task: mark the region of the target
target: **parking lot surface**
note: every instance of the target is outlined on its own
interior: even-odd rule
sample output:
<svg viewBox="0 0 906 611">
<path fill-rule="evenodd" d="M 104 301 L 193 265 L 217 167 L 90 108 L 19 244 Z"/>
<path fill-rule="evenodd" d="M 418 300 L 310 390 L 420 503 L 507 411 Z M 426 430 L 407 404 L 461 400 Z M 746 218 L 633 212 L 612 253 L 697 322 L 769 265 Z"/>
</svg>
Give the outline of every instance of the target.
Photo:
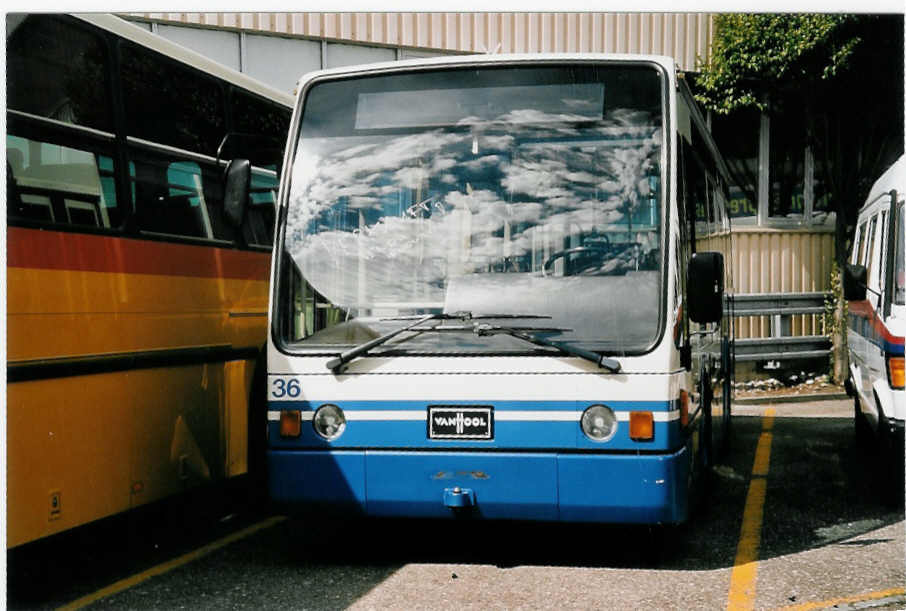
<svg viewBox="0 0 906 611">
<path fill-rule="evenodd" d="M 259 511 L 238 511 L 229 503 L 202 514 L 179 510 L 128 518 L 125 537 L 122 524 L 9 554 L 9 608 L 52 608 L 60 606 L 119 609 L 201 608 L 396 609 L 463 608 L 467 609 L 562 608 L 651 609 L 906 608 L 906 548 L 901 483 L 897 494 L 890 495 L 890 472 L 872 450 L 855 446 L 849 400 L 787 404 L 740 405 L 735 410 L 733 446 L 714 469 L 711 495 L 689 523 L 674 531 L 607 526 L 495 522 L 331 521 L 288 519 Z"/>
</svg>

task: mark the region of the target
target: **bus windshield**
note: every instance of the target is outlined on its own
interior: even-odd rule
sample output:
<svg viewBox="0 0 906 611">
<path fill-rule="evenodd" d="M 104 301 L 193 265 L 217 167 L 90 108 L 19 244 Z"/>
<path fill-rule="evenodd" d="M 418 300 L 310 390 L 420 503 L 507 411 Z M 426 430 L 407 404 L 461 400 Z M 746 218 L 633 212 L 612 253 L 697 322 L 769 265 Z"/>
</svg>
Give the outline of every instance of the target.
<svg viewBox="0 0 906 611">
<path fill-rule="evenodd" d="M 363 342 L 401 326 L 400 317 L 456 312 L 539 315 L 550 319 L 528 321 L 549 339 L 603 351 L 630 353 L 650 349 L 659 336 L 664 287 L 664 74 L 650 63 L 548 65 L 455 67 L 315 82 L 305 97 L 291 177 L 283 247 L 303 293 L 319 296 L 332 315 L 313 325 L 318 310 L 296 294 L 294 319 L 305 319 L 288 339 L 303 348 Z M 532 350 L 530 346 L 505 333 L 479 337 L 460 324 L 462 332 L 402 334 L 388 348 L 434 352 Z"/>
</svg>

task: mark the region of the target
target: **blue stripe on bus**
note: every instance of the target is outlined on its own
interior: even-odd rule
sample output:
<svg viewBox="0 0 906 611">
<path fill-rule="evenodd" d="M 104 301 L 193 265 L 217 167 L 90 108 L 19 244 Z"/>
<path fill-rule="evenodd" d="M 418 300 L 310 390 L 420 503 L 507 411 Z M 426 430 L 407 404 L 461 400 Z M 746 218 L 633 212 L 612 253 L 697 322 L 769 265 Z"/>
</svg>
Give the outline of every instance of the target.
<svg viewBox="0 0 906 611">
<path fill-rule="evenodd" d="M 517 449 L 554 449 L 596 451 L 664 451 L 676 449 L 686 441 L 678 420 L 654 423 L 654 439 L 649 441 L 635 441 L 629 438 L 629 422 L 619 422 L 616 434 L 608 442 L 594 442 L 582 433 L 579 421 L 532 421 L 496 420 L 494 424 L 494 438 L 490 440 L 428 440 L 427 419 L 417 420 L 348 420 L 345 432 L 336 441 L 328 442 L 315 433 L 311 421 L 303 421 L 300 438 L 281 438 L 279 422 L 269 421 L 269 443 L 274 449 L 383 448 L 494 450 Z"/>
<path fill-rule="evenodd" d="M 893 335 L 874 310 L 871 318 L 858 314 L 850 312 L 848 318 L 848 328 L 890 356 L 904 356 L 904 347 L 903 338 Z"/>
</svg>

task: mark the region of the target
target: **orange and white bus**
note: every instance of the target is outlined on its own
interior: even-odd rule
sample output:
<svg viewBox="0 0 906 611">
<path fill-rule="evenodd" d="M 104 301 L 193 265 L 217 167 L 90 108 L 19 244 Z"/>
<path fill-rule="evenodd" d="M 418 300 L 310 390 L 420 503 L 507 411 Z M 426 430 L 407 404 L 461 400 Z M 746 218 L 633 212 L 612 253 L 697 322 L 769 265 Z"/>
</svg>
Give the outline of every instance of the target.
<svg viewBox="0 0 906 611">
<path fill-rule="evenodd" d="M 279 168 L 290 117 L 292 98 L 111 15 L 10 15 L 7 20 L 7 545 L 11 548 L 202 485 L 249 472 L 248 432 L 252 378 L 265 338 L 268 276 Z M 249 210 L 241 221 L 229 221 L 223 211 L 223 160 L 239 150 L 253 162 Z"/>
</svg>

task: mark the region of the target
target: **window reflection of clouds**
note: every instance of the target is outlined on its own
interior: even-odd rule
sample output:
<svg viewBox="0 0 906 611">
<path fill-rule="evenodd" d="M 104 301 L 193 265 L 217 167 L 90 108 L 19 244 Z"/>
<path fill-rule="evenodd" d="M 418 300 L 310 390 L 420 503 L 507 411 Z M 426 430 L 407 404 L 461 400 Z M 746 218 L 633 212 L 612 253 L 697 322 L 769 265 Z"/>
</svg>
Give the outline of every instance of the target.
<svg viewBox="0 0 906 611">
<path fill-rule="evenodd" d="M 578 232 L 613 231 L 630 217 L 649 194 L 649 175 L 659 173 L 660 118 L 636 111 L 617 110 L 589 127 L 550 125 L 551 121 L 588 121 L 587 117 L 525 109 L 509 112 L 504 121 L 484 124 L 481 129 L 451 133 L 438 129 L 416 134 L 306 140 L 293 171 L 286 248 L 307 281 L 330 301 L 342 307 L 371 309 L 381 302 L 411 302 L 416 309 L 450 300 L 445 288 L 451 277 L 505 267 L 505 259 L 533 254 L 531 268 L 519 268 L 520 272 L 537 272 L 545 256 L 572 244 L 554 245 Z M 645 227 L 644 232 L 621 238 L 647 249 L 659 248 L 659 228 Z M 595 268 L 604 271 L 624 263 L 612 262 Z M 649 309 L 656 317 L 656 304 L 653 300 Z"/>
</svg>

